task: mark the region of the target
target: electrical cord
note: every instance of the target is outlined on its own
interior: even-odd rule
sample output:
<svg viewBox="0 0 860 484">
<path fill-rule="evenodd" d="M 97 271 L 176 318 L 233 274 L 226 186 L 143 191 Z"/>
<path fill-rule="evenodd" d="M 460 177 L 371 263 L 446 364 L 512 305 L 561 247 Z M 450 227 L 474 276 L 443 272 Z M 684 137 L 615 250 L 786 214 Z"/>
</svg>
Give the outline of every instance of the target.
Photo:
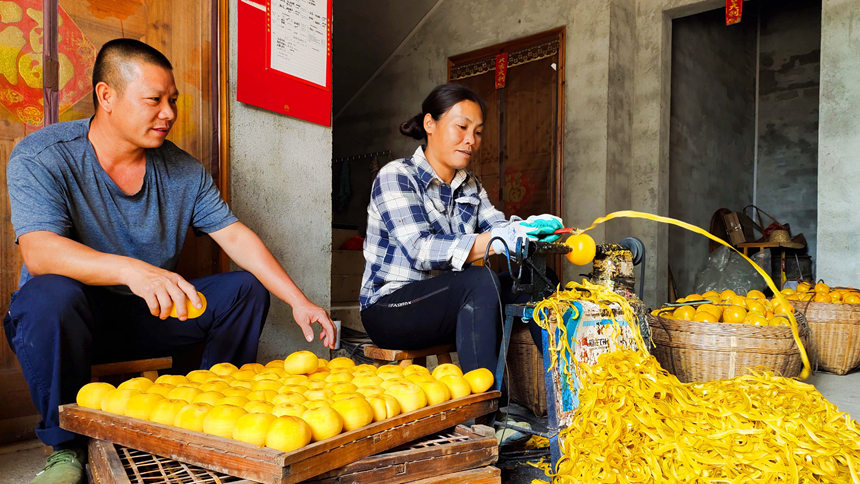
<svg viewBox="0 0 860 484">
<path fill-rule="evenodd" d="M 502 428 L 498 444 L 500 456 L 503 454 L 501 450 L 505 435 L 509 430 L 536 435 L 549 438 L 558 432 L 551 433 L 539 432 L 508 425 L 504 422 L 509 416 L 508 408 L 510 407 L 510 376 L 507 359 L 509 342 L 506 344 L 504 340 L 504 321 L 506 317 L 501 296 L 501 288 L 497 285 L 495 274 L 489 265 L 489 252 L 493 242 L 499 239 L 504 249 L 504 253 L 509 273 L 512 278 L 517 277 L 517 281 L 521 278 L 523 265 L 527 264 L 541 277 L 547 282 L 548 286 L 552 287 L 552 282 L 533 265 L 528 259 L 524 259 L 519 265 L 519 273 L 515 277 L 512 269 L 511 262 L 510 250 L 506 242 L 500 237 L 493 237 L 488 244 L 483 257 L 483 265 L 486 269 L 496 291 L 500 317 L 499 320 L 502 337 L 502 344 L 505 345 L 504 360 L 503 382 L 509 390 L 505 396 L 504 406 L 500 405 L 498 412 L 501 418 Z M 529 456 L 532 458 L 550 454 L 548 449 L 542 449 Z M 512 456 L 513 460 L 525 458 L 525 456 L 516 457 Z M 517 248 L 518 254 L 521 246 L 518 240 Z"/>
<path fill-rule="evenodd" d="M 503 421 L 509 417 L 509 412 L 501 408 L 510 408 L 510 375 L 507 358 L 510 342 L 504 342 L 504 321 L 507 317 L 504 310 L 504 306 L 501 297 L 501 289 L 496 283 L 496 278 L 488 263 L 489 259 L 489 251 L 494 240 L 499 240 L 503 246 L 505 253 L 508 271 L 512 279 L 516 277 L 517 281 L 521 279 L 523 267 L 526 263 L 550 285 L 552 285 L 544 273 L 542 275 L 532 263 L 526 259 L 522 260 L 518 268 L 520 272 L 515 277 L 512 268 L 511 261 L 510 250 L 505 240 L 500 237 L 493 237 L 488 244 L 483 257 L 483 265 L 489 273 L 492 282 L 496 291 L 500 317 L 499 321 L 502 338 L 502 343 L 505 347 L 504 356 L 503 384 L 507 385 L 508 391 L 505 397 L 504 407 L 500 405 L 498 412 L 501 417 L 502 429 L 498 444 L 500 450 L 506 433 L 509 430 L 519 431 L 536 435 L 547 436 L 546 434 L 528 429 L 524 429 L 507 424 Z M 517 256 L 522 248 L 520 240 L 517 241 Z"/>
<path fill-rule="evenodd" d="M 504 340 L 504 320 L 506 317 L 501 296 L 501 289 L 496 282 L 496 275 L 489 266 L 489 254 L 491 246 L 495 240 L 500 241 L 504 248 L 509 273 L 513 278 L 513 273 L 510 261 L 510 251 L 506 242 L 503 238 L 495 236 L 491 238 L 484 252 L 483 261 L 483 267 L 485 268 L 496 291 L 499 308 L 499 321 L 501 333 L 501 343 L 505 348 L 504 355 L 499 355 L 504 358 L 503 385 L 508 385 L 508 391 L 505 397 L 505 409 L 509 408 L 510 402 L 510 377 L 507 362 L 507 344 Z M 498 411 L 502 417 L 501 420 L 507 419 L 508 415 L 507 410 L 502 410 L 501 404 Z M 501 437 L 497 443 L 500 448 L 507 428 L 503 427 Z"/>
</svg>

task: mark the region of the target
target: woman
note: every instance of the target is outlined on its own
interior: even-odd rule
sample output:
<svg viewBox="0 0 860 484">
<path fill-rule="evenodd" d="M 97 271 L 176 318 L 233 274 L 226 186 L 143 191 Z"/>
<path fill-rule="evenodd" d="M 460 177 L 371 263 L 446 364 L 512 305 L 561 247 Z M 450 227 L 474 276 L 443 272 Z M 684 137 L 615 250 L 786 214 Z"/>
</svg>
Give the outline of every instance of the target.
<svg viewBox="0 0 860 484">
<path fill-rule="evenodd" d="M 401 134 L 426 141 L 426 145 L 417 148 L 411 157 L 394 161 L 383 167 L 374 182 L 368 212 L 367 237 L 363 246 L 366 263 L 360 296 L 362 321 L 372 341 L 383 348 L 416 349 L 455 342 L 462 370 L 468 371 L 482 366 L 495 371 L 501 322 L 500 308 L 506 303 L 500 295 L 500 280 L 489 268 L 469 264 L 483 257 L 491 241 L 490 253 L 505 253 L 505 244 L 513 251 L 518 238 L 552 237 L 551 232 L 562 227 L 561 220 L 550 215 L 532 217 L 525 222 L 516 216 L 507 221 L 503 214 L 492 206 L 478 180 L 466 170 L 480 145 L 485 107 L 483 101 L 467 87 L 451 83 L 437 86 L 422 103 L 422 112 L 400 125 Z"/>
</svg>

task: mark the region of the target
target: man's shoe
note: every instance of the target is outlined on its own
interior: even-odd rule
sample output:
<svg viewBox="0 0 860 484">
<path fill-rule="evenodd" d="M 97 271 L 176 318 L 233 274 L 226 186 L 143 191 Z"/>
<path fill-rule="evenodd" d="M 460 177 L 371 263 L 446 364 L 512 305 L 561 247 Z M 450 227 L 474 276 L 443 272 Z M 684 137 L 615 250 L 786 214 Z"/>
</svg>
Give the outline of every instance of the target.
<svg viewBox="0 0 860 484">
<path fill-rule="evenodd" d="M 84 480 L 84 473 L 82 461 L 82 452 L 80 455 L 75 449 L 64 449 L 53 452 L 48 458 L 46 465 L 35 477 L 29 484 L 81 484 Z"/>
</svg>

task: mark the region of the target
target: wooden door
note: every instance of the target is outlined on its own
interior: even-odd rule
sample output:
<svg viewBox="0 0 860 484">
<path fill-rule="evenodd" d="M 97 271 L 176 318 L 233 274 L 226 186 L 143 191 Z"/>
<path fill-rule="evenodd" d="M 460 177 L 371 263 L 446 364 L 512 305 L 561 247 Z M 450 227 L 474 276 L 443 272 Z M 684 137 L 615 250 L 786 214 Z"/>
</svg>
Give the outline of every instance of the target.
<svg viewBox="0 0 860 484">
<path fill-rule="evenodd" d="M 471 167 L 472 171 L 481 181 L 494 205 L 508 216 L 517 215 L 525 218 L 534 214 L 552 213 L 560 216 L 563 205 L 561 185 L 562 177 L 562 163 L 563 63 L 564 29 L 561 28 L 449 58 L 449 81 L 464 84 L 476 91 L 486 101 L 487 109 L 481 148 Z M 507 53 L 507 68 L 504 87 L 496 87 L 496 57 Z M 548 263 L 561 278 L 561 259 L 555 256 Z"/>
<path fill-rule="evenodd" d="M 220 138 L 221 131 L 218 38 L 218 1 L 182 0 L 58 0 L 57 24 L 59 65 L 59 121 L 85 118 L 93 114 L 91 72 L 97 51 L 106 41 L 120 37 L 136 38 L 156 47 L 170 59 L 179 91 L 178 118 L 168 138 L 201 161 L 209 170 L 225 195 L 226 175 L 222 169 Z M 0 238 L 3 252 L 0 261 L 0 309 L 5 315 L 8 310 L 9 294 L 16 289 L 21 263 L 11 224 L 5 174 L 10 152 L 18 140 L 44 125 L 41 109 L 42 37 L 47 26 L 42 14 L 42 0 L 20 0 L 12 3 L 14 12 L 4 12 L 4 24 L 0 24 L 0 50 L 15 57 L 18 72 L 5 70 L 0 73 L 0 212 L 4 218 Z M 16 359 L 4 337 L 0 343 L 0 443 L 32 437 L 35 423 L 39 420 Z M 214 273 L 222 266 L 217 246 L 207 237 L 195 237 L 189 232 L 178 271 L 188 278 Z"/>
</svg>

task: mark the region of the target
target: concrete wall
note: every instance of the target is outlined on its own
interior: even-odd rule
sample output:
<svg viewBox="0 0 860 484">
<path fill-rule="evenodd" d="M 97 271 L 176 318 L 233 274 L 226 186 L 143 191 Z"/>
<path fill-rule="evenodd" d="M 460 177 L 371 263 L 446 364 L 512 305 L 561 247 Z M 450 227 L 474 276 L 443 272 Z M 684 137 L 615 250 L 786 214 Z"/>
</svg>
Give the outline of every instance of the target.
<svg viewBox="0 0 860 484">
<path fill-rule="evenodd" d="M 630 209 L 632 201 L 630 185 L 632 178 L 630 174 L 632 169 L 630 165 L 632 126 L 633 115 L 632 110 L 633 77 L 635 53 L 635 1 L 617 1 L 610 5 L 610 28 L 609 39 L 608 78 L 609 96 L 607 100 L 607 136 L 611 136 L 616 142 L 607 144 L 605 207 L 605 212 Z M 605 225 L 605 241 L 617 242 L 631 234 L 632 226 L 629 219 L 618 219 Z M 603 214 L 594 214 L 595 217 Z"/>
<path fill-rule="evenodd" d="M 714 211 L 721 207 L 740 209 L 752 200 L 755 114 L 755 61 L 756 23 L 752 21 L 725 28 L 723 11 L 717 10 L 673 20 L 669 203 L 669 216 L 707 229 Z M 705 263 L 708 252 L 708 239 L 677 227 L 669 227 L 669 262 L 679 297 L 693 292 L 696 274 Z"/>
<path fill-rule="evenodd" d="M 860 261 L 856 254 L 857 228 L 860 224 L 860 218 L 855 207 L 860 203 L 860 192 L 856 188 L 856 180 L 860 179 L 860 165 L 854 159 L 860 150 L 860 86 L 856 81 L 860 73 L 860 59 L 856 54 L 860 49 L 860 3 L 850 0 L 823 0 L 821 11 L 821 57 L 818 144 L 818 189 L 817 276 L 837 284 L 860 285 Z M 724 2 L 712 0 L 667 0 L 657 1 L 639 0 L 637 4 L 637 39 L 634 99 L 633 161 L 640 169 L 633 187 L 633 200 L 652 200 L 658 213 L 667 213 L 668 207 L 665 184 L 668 167 L 668 108 L 670 100 L 670 44 L 672 32 L 671 19 L 724 7 Z M 647 240 L 655 240 L 657 248 L 666 243 L 665 229 L 661 227 L 650 233 L 648 227 L 642 227 Z M 663 284 L 665 280 L 664 266 L 658 262 L 656 278 Z M 665 290 L 658 286 L 655 292 L 659 301 Z M 657 194 L 653 197 L 643 195 L 652 190 Z"/>
<path fill-rule="evenodd" d="M 860 15 L 860 3 L 855 0 L 822 0 L 821 40 L 820 103 L 819 108 L 817 277 L 826 279 L 830 284 L 860 286 L 860 258 L 857 251 L 860 222 L 860 191 L 857 184 L 860 179 L 860 94 Z"/>
<path fill-rule="evenodd" d="M 758 126 L 759 140 L 756 176 L 756 205 L 784 223 L 790 223 L 793 235 L 803 233 L 807 241 L 810 255 L 815 256 L 817 244 L 818 162 L 818 123 L 821 22 L 821 2 L 804 0 L 786 0 L 781 2 L 759 2 L 761 9 L 759 104 Z"/>
<path fill-rule="evenodd" d="M 331 236 L 331 129 L 247 105 L 236 101 L 236 35 L 230 35 L 230 51 L 229 82 L 231 207 L 240 220 L 257 232 L 309 299 L 325 308 L 329 306 L 330 290 Z M 318 341 L 308 345 L 293 320 L 290 306 L 273 297 L 268 319 L 260 343 L 258 361 L 268 361 L 300 349 L 309 349 L 321 355 L 329 354 Z M 236 14 L 237 1 L 230 3 L 230 32 L 237 32 Z"/>
</svg>

